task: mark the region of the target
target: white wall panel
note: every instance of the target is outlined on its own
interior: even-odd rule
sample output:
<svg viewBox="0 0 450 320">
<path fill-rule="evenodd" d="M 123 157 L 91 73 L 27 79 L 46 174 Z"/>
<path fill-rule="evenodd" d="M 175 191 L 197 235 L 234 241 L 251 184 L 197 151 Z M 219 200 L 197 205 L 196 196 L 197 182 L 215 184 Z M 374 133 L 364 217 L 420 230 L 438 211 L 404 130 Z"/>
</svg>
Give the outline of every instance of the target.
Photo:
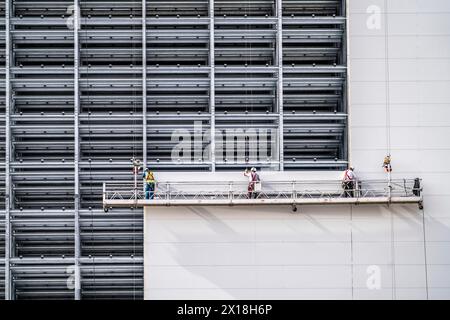
<svg viewBox="0 0 450 320">
<path fill-rule="evenodd" d="M 396 263 L 403 265 L 420 265 L 424 266 L 424 261 L 425 253 L 424 242 L 422 238 L 422 241 L 412 242 L 414 241 L 406 242 L 396 242 L 394 247 L 395 259 Z"/>
<path fill-rule="evenodd" d="M 353 295 L 355 300 L 392 300 L 393 298 L 393 294 L 392 289 L 369 290 L 367 290 L 369 289 L 355 289 L 354 291 L 354 295 Z"/>
<path fill-rule="evenodd" d="M 386 71 L 384 67 L 385 65 L 383 60 L 377 59 L 356 59 L 352 61 L 351 67 L 352 73 L 351 72 L 352 80 L 355 82 L 361 81 L 362 82 L 371 81 L 375 82 L 376 81 L 381 81 L 383 82 L 386 78 Z"/>
<path fill-rule="evenodd" d="M 408 289 L 400 288 L 396 290 L 396 298 L 399 300 L 426 300 L 427 298 L 427 290 L 424 286 L 423 288 L 416 288 Z"/>
<path fill-rule="evenodd" d="M 418 45 L 417 57 L 435 58 L 437 59 L 444 58 L 450 58 L 450 35 L 441 35 L 437 36 L 433 35 L 429 35 L 427 36 L 417 36 L 416 38 Z"/>
<path fill-rule="evenodd" d="M 433 288 L 437 288 L 446 289 L 450 288 L 450 265 L 446 265 L 430 264 L 428 267 L 429 275 L 428 280 L 429 284 L 428 282 L 429 287 Z"/>
<path fill-rule="evenodd" d="M 330 242 L 328 243 L 314 242 L 309 243 L 258 243 L 255 245 L 256 255 L 256 265 L 277 265 L 281 266 L 298 265 L 325 265 L 327 266 L 349 264 L 351 257 L 350 253 L 351 243 Z"/>
<path fill-rule="evenodd" d="M 384 104 L 386 100 L 386 96 L 385 87 L 384 83 L 380 82 L 351 82 L 351 100 L 352 104 L 362 105 L 369 104 L 367 105 L 380 104 Z M 352 69 L 352 73 L 354 72 Z"/>
<path fill-rule="evenodd" d="M 383 59 L 385 56 L 385 39 L 382 37 L 376 37 L 354 36 L 349 36 L 349 50 L 351 55 L 352 63 L 355 63 L 359 59 L 363 60 L 368 59 Z M 357 68 L 350 66 L 352 70 Z"/>
<path fill-rule="evenodd" d="M 429 295 L 430 299 L 437 300 L 448 300 L 450 295 L 450 289 L 448 288 L 430 288 L 429 291 Z"/>
<path fill-rule="evenodd" d="M 357 265 L 386 265 L 391 263 L 392 252 L 391 247 L 392 247 L 391 243 L 387 242 L 377 241 L 355 241 L 353 244 L 353 263 Z M 367 276 L 363 279 L 367 280 Z"/>
<path fill-rule="evenodd" d="M 399 264 L 395 266 L 395 280 L 396 288 L 426 288 L 426 271 L 424 265 L 403 265 Z"/>
<path fill-rule="evenodd" d="M 304 300 L 341 300 L 352 299 L 352 290 L 348 289 L 321 289 L 309 288 L 307 289 L 271 289 L 257 290 L 255 298 L 257 299 L 266 300 L 268 299 L 281 300 L 299 299 Z"/>
</svg>

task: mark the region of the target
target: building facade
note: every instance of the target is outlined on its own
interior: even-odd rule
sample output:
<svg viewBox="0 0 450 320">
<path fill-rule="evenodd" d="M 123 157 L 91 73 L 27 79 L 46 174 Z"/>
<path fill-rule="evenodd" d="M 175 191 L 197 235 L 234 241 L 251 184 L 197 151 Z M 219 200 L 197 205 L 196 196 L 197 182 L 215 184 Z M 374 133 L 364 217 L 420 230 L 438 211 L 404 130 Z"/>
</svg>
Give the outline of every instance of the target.
<svg viewBox="0 0 450 320">
<path fill-rule="evenodd" d="M 82 299 L 244 298 L 248 299 L 367 298 L 446 298 L 450 297 L 447 248 L 450 240 L 445 160 L 448 155 L 448 71 L 450 59 L 448 26 L 449 5 L 444 1 L 361 0 L 309 1 L 277 0 L 259 1 L 49 1 L 32 3 L 18 0 L 4 0 L 0 5 L 1 71 L 0 133 L 4 144 L 0 147 L 1 165 L 0 238 L 0 284 L 7 299 L 51 298 Z M 339 172 L 351 161 L 363 178 L 383 178 L 382 159 L 390 151 L 394 159 L 394 176 L 401 178 L 423 177 L 426 195 L 424 212 L 412 206 L 388 207 L 305 207 L 293 216 L 289 208 L 194 208 L 150 210 L 114 209 L 105 214 L 101 201 L 103 182 L 132 180 L 132 158 L 139 158 L 156 171 L 158 179 L 178 180 L 242 178 L 241 170 L 251 165 L 260 168 L 264 179 L 316 178 L 339 179 Z"/>
</svg>

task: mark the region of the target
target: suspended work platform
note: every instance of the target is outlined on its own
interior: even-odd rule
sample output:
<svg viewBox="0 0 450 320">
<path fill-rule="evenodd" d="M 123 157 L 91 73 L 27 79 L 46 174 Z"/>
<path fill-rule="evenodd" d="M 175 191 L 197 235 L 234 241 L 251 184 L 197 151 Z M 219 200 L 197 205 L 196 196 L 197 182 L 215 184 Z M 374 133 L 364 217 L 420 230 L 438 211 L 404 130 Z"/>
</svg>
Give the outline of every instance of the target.
<svg viewBox="0 0 450 320">
<path fill-rule="evenodd" d="M 105 183 L 103 187 L 103 202 L 105 211 L 115 207 L 143 207 L 178 206 L 224 206 L 267 205 L 316 205 L 356 204 L 418 204 L 420 209 L 424 207 L 420 180 L 406 179 L 399 179 L 390 181 L 382 180 L 373 180 L 359 181 L 353 190 L 344 191 L 340 181 L 263 181 L 260 186 L 259 192 L 252 194 L 252 198 L 249 197 L 247 182 L 205 182 L 201 181 L 189 182 L 157 182 L 153 199 L 146 200 L 146 195 L 142 184 L 137 185 L 132 183 Z"/>
</svg>

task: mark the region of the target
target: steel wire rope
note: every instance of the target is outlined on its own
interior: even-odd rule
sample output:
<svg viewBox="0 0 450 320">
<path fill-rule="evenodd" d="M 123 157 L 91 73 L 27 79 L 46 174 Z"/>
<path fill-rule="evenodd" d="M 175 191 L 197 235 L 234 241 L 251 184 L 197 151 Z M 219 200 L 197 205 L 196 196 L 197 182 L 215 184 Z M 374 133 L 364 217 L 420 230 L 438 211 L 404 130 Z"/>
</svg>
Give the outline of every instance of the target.
<svg viewBox="0 0 450 320">
<path fill-rule="evenodd" d="M 384 0 L 385 18 L 384 28 L 385 46 L 385 91 L 386 97 L 385 104 L 386 126 L 386 147 L 387 155 L 390 156 L 391 154 L 391 116 L 390 93 L 390 60 L 389 53 L 390 55 L 389 46 L 389 21 L 388 4 L 388 0 Z M 392 287 L 392 299 L 395 300 L 396 298 L 396 285 L 395 254 L 395 227 L 394 214 L 392 210 L 390 210 L 391 244 L 391 249 Z M 391 183 L 392 181 L 391 172 L 388 172 L 388 188 L 391 189 Z M 390 189 L 389 194 L 390 196 Z"/>
<path fill-rule="evenodd" d="M 245 61 L 245 78 L 247 82 L 251 78 L 251 74 L 248 71 L 248 69 L 251 65 L 251 44 L 248 38 L 248 36 L 251 32 L 250 24 L 246 23 L 246 30 L 245 47 L 247 51 Z M 250 142 L 245 133 L 244 135 L 245 143 L 244 148 L 246 165 L 250 164 Z M 245 92 L 245 96 L 251 98 L 249 99 L 250 105 L 250 111 L 251 113 L 252 97 L 251 87 L 249 91 L 246 86 Z M 251 12 L 250 7 L 250 0 L 247 0 L 246 5 L 245 12 L 245 16 L 247 19 Z M 247 130 L 249 122 L 252 122 L 248 120 L 249 106 L 246 102 L 246 112 L 245 130 Z M 248 145 L 248 150 L 247 148 Z"/>
<path fill-rule="evenodd" d="M 353 207 L 351 204 L 350 209 L 350 247 L 351 273 L 351 283 L 352 287 L 351 290 L 352 300 L 354 300 L 354 292 L 355 276 L 354 271 L 355 273 L 355 262 L 354 249 L 355 245 L 354 238 L 354 222 L 353 211 Z"/>
<path fill-rule="evenodd" d="M 254 112 L 254 99 L 253 95 L 254 95 L 252 86 L 251 81 L 249 81 L 250 83 L 250 112 L 252 116 Z M 249 43 L 249 68 L 253 67 L 253 57 L 251 38 L 250 39 L 248 43 Z M 250 160 L 251 152 L 250 148 L 252 147 L 256 147 L 257 149 L 257 145 L 255 146 L 251 146 L 251 143 L 249 135 L 248 137 L 248 152 L 249 162 Z M 247 14 L 251 15 L 252 11 L 250 5 L 250 0 L 249 1 L 249 13 Z M 250 80 L 254 77 L 252 77 L 252 72 L 249 72 L 249 80 Z M 252 127 L 254 124 L 253 120 L 250 119 L 250 123 Z M 251 35 L 251 27 L 252 26 L 248 25 L 249 30 Z"/>
<path fill-rule="evenodd" d="M 246 105 L 245 129 L 243 130 L 248 130 L 248 124 L 254 125 L 253 122 L 248 120 L 249 108 L 250 110 L 250 114 L 253 114 L 253 91 L 251 87 L 251 81 L 247 80 L 252 79 L 251 72 L 248 72 L 248 68 L 252 66 L 252 50 L 251 41 L 248 37 L 251 32 L 251 27 L 249 23 L 246 23 L 246 28 L 245 47 L 247 52 L 245 58 L 245 79 L 250 83 L 250 91 L 247 86 L 245 90 L 245 95 L 247 99 L 249 96 L 250 108 L 248 103 L 244 104 Z M 250 139 L 245 133 L 244 135 L 245 142 L 244 147 L 246 167 L 250 162 Z M 250 1 L 251 0 L 247 0 L 246 4 L 245 13 L 246 19 L 251 14 Z"/>
<path fill-rule="evenodd" d="M 424 253 L 425 281 L 426 291 L 426 295 L 428 301 L 429 299 L 429 286 L 428 267 L 428 258 L 427 253 L 426 236 L 427 238 L 426 229 L 426 224 L 425 209 L 423 209 L 422 212 L 422 219 L 423 231 L 422 229 L 423 235 L 423 240 L 424 246 L 423 244 Z"/>
<path fill-rule="evenodd" d="M 429 286 L 428 265 L 427 243 L 426 222 L 426 212 L 424 208 L 422 208 L 422 222 L 423 242 L 424 262 L 425 279 L 426 295 L 426 300 L 430 300 Z M 416 43 L 418 40 L 418 34 L 416 34 Z M 418 55 L 416 50 L 416 60 L 418 59 Z M 417 18 L 417 12 L 416 14 L 416 20 Z"/>
<path fill-rule="evenodd" d="M 132 218 L 133 250 L 133 254 L 132 258 L 133 264 L 133 272 L 132 270 L 133 278 L 132 284 L 133 288 L 133 300 L 136 300 L 136 274 L 135 270 L 136 264 L 135 265 L 136 247 L 136 206 L 133 210 Z M 133 86 L 133 97 L 132 101 L 133 105 L 133 148 L 132 146 L 133 154 L 133 159 L 136 159 L 136 155 L 137 127 L 136 111 L 137 111 L 136 103 L 137 97 L 137 90 L 136 86 Z M 135 42 L 132 38 L 132 65 L 134 68 L 136 61 L 136 47 Z M 132 22 L 132 32 L 134 35 L 135 29 L 134 24 Z M 137 190 L 135 191 L 136 202 L 138 198 Z M 139 173 L 139 168 L 136 168 L 136 175 L 140 174 Z M 146 90 L 145 89 L 142 85 L 142 90 Z M 142 38 L 142 42 L 146 40 Z M 142 106 L 144 102 L 142 99 Z M 144 13 L 142 10 L 142 16 Z"/>
<path fill-rule="evenodd" d="M 89 70 L 91 66 L 89 58 L 89 35 L 88 28 L 85 28 L 85 46 L 86 68 L 86 98 L 88 115 L 87 119 L 88 129 L 88 150 L 89 176 L 89 184 L 90 196 L 94 195 L 93 194 L 92 169 L 92 151 L 91 116 L 91 108 L 90 87 L 91 85 L 89 79 Z M 93 277 L 93 293 L 97 292 L 96 291 L 96 273 L 95 256 L 93 251 L 91 254 L 92 259 Z M 89 207 L 90 214 L 91 218 L 91 238 L 90 240 L 93 244 L 94 234 L 94 211 L 92 207 Z M 80 9 L 80 17 L 82 14 L 81 7 Z M 84 46 L 81 44 L 81 49 Z M 80 23 L 80 30 L 82 29 Z M 80 56 L 82 60 L 82 55 L 80 55 Z M 80 20 L 81 22 L 81 16 Z"/>
</svg>

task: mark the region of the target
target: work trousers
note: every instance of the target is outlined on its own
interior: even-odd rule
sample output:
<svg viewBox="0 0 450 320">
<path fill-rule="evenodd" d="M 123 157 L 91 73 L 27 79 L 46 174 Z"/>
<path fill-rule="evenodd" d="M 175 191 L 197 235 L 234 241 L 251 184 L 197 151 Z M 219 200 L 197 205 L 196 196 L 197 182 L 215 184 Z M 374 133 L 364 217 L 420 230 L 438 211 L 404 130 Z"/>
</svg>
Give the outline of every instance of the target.
<svg viewBox="0 0 450 320">
<path fill-rule="evenodd" d="M 148 200 L 152 200 L 154 199 L 155 183 L 146 183 L 145 188 L 145 199 Z"/>
<path fill-rule="evenodd" d="M 354 181 L 346 181 L 343 183 L 344 191 L 345 191 L 344 194 L 345 197 L 354 197 L 354 192 L 355 186 Z"/>
</svg>

